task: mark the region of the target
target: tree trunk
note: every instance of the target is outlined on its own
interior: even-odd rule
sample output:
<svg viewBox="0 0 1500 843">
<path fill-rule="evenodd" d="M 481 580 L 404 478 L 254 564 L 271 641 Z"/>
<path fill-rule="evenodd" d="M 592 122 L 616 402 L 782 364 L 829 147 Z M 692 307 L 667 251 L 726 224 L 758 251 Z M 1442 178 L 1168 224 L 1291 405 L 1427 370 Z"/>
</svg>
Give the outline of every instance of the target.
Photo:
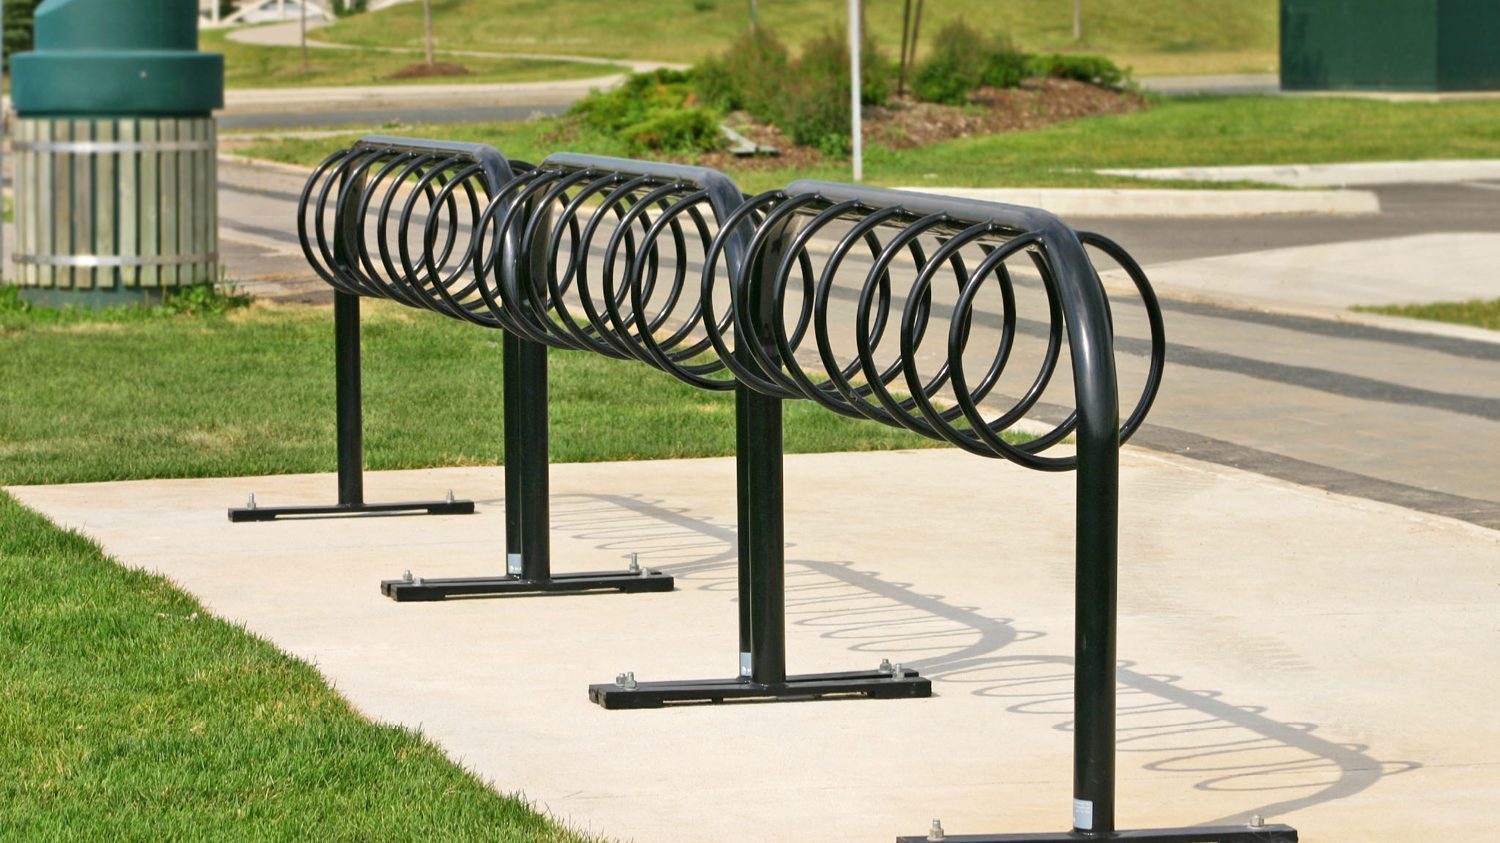
<svg viewBox="0 0 1500 843">
<path fill-rule="evenodd" d="M 304 1 L 299 3 L 300 38 L 301 56 L 301 69 L 304 74 L 308 72 L 309 68 L 309 61 L 307 41 L 307 25 L 306 21 L 307 13 L 307 8 Z"/>
<path fill-rule="evenodd" d="M 423 4 L 425 43 L 425 57 L 427 65 L 432 67 L 435 63 L 435 55 L 432 18 L 431 0 L 423 0 Z"/>
</svg>

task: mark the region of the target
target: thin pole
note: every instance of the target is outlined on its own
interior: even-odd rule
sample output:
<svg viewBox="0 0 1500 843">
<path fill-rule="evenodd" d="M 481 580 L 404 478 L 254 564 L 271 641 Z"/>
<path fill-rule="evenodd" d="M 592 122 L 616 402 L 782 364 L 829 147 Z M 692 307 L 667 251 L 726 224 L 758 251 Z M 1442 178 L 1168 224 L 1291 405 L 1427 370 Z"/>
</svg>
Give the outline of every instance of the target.
<svg viewBox="0 0 1500 843">
<path fill-rule="evenodd" d="M 435 64 L 431 0 L 423 0 L 424 27 L 425 37 L 425 51 L 426 63 L 430 66 Z"/>
<path fill-rule="evenodd" d="M 909 41 L 912 7 L 912 0 L 905 0 L 903 12 L 903 26 L 901 38 L 897 94 L 898 98 L 904 95 L 904 88 L 909 58 Z"/>
<path fill-rule="evenodd" d="M 757 31 L 758 27 L 758 7 L 757 0 L 749 0 L 750 29 L 752 33 Z"/>
<path fill-rule="evenodd" d="M 1082 23 L 1081 10 L 1082 0 L 1074 0 L 1073 9 L 1073 37 L 1076 44 L 1082 42 Z"/>
<path fill-rule="evenodd" d="M 309 60 L 308 56 L 306 14 L 307 10 L 305 1 L 299 5 L 301 59 L 302 65 L 302 70 L 305 74 L 309 68 Z"/>
<path fill-rule="evenodd" d="M 849 31 L 851 66 L 852 154 L 852 180 L 857 183 L 863 180 L 862 154 L 862 122 L 861 103 L 860 12 L 861 0 L 849 0 Z"/>
</svg>

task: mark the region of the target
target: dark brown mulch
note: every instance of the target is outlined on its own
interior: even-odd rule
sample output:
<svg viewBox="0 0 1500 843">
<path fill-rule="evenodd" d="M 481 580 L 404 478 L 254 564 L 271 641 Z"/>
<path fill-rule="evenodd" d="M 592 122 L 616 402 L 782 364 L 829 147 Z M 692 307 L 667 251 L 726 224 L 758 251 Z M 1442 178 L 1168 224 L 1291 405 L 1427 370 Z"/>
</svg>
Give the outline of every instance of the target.
<svg viewBox="0 0 1500 843">
<path fill-rule="evenodd" d="M 1130 91 L 1118 91 L 1071 80 L 1032 77 L 1016 89 L 982 88 L 972 96 L 969 105 L 952 106 L 921 102 L 909 98 L 892 102 L 891 106 L 865 109 L 867 138 L 895 149 L 908 149 L 946 140 L 984 134 L 1031 130 L 1066 120 L 1099 115 L 1125 114 L 1147 108 L 1147 102 L 1140 94 Z"/>
<path fill-rule="evenodd" d="M 470 71 L 464 66 L 453 63 L 437 62 L 430 65 L 424 62 L 419 62 L 404 67 L 386 77 L 392 79 L 402 79 L 425 78 L 469 75 Z"/>
<path fill-rule="evenodd" d="M 885 106 L 864 108 L 865 141 L 896 149 L 908 149 L 957 138 L 1039 128 L 1057 122 L 1096 115 L 1123 114 L 1145 109 L 1149 103 L 1137 92 L 1113 90 L 1071 80 L 1033 77 L 1014 89 L 981 88 L 966 105 L 958 106 L 921 102 L 908 95 Z M 817 149 L 795 145 L 775 127 L 761 122 L 741 111 L 729 115 L 725 121 L 734 129 L 759 144 L 779 150 L 780 156 L 736 157 L 723 150 L 700 156 L 699 162 L 706 166 L 739 171 L 814 166 L 828 161 Z"/>
</svg>

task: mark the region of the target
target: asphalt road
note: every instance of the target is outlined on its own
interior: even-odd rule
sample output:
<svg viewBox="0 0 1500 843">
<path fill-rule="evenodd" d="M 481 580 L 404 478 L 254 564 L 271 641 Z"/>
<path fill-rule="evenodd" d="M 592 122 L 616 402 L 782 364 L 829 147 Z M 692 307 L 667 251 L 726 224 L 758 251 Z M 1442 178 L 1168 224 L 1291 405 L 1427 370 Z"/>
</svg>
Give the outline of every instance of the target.
<svg viewBox="0 0 1500 843">
<path fill-rule="evenodd" d="M 227 113 L 218 118 L 221 131 L 233 132 L 360 126 L 373 128 L 394 124 L 410 125 L 447 123 L 476 123 L 522 121 L 538 115 L 559 115 L 567 109 L 567 103 L 550 103 L 537 105 L 522 105 L 464 106 L 425 108 L 406 107 L 310 112 L 298 111 L 259 113 Z"/>
<path fill-rule="evenodd" d="M 1443 232 L 1500 232 L 1500 182 L 1477 182 L 1448 184 L 1404 184 L 1376 186 L 1382 209 L 1379 215 L 1310 217 L 1293 216 L 1214 219 L 1069 219 L 1075 227 L 1102 232 L 1121 243 L 1144 265 L 1272 249 Z"/>
</svg>

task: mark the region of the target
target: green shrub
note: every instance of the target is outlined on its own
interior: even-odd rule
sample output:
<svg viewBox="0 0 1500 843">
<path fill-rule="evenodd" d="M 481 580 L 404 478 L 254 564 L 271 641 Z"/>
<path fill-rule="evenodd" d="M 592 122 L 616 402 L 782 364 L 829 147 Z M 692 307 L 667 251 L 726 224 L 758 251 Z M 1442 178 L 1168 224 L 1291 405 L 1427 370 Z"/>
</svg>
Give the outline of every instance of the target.
<svg viewBox="0 0 1500 843">
<path fill-rule="evenodd" d="M 851 126 L 850 93 L 847 75 L 843 78 L 802 74 L 794 74 L 787 79 L 779 105 L 776 123 L 796 144 L 815 147 L 830 155 L 839 156 L 848 154 L 849 140 L 848 136 Z"/>
<path fill-rule="evenodd" d="M 804 44 L 798 59 L 792 70 L 793 76 L 815 79 L 837 79 L 843 88 L 845 99 L 849 97 L 850 59 L 846 38 L 838 32 L 828 31 Z M 897 68 L 894 63 L 867 35 L 861 46 L 861 102 L 865 105 L 883 105 L 888 101 L 894 88 Z"/>
<path fill-rule="evenodd" d="M 987 68 L 988 45 L 981 34 L 960 19 L 949 23 L 935 37 L 932 50 L 927 59 L 920 64 L 913 79 L 913 90 L 919 98 L 929 102 L 960 104 L 966 100 L 969 93 L 982 85 Z"/>
<path fill-rule="evenodd" d="M 816 147 L 828 154 L 837 156 L 848 154 L 850 119 L 850 58 L 844 37 L 832 31 L 806 42 L 795 61 L 773 33 L 760 29 L 742 36 L 723 54 L 698 63 L 691 72 L 692 86 L 702 102 L 719 110 L 745 110 L 760 120 L 776 125 L 797 144 Z M 867 106 L 887 103 L 895 86 L 896 66 L 868 37 L 861 53 L 861 102 Z"/>
<path fill-rule="evenodd" d="M 1006 35 L 986 37 L 960 19 L 949 24 L 940 31 L 934 40 L 932 53 L 917 69 L 913 81 L 913 91 L 922 100 L 950 104 L 962 104 L 974 90 L 983 85 L 1004 88 L 1019 86 L 1029 75 L 1028 56 L 1015 47 Z"/>
<path fill-rule="evenodd" d="M 985 64 L 981 80 L 984 85 L 999 88 L 1017 87 L 1030 75 L 1028 66 L 1029 56 L 1015 47 L 1007 36 L 997 36 L 990 41 L 985 52 Z"/>
<path fill-rule="evenodd" d="M 694 87 L 703 103 L 726 111 L 742 109 L 763 120 L 774 121 L 775 105 L 788 72 L 790 58 L 786 48 L 770 31 L 759 29 L 737 38 L 723 55 L 706 60 L 694 67 L 692 74 Z"/>
<path fill-rule="evenodd" d="M 619 132 L 619 136 L 633 152 L 648 150 L 684 153 L 704 151 L 720 148 L 725 142 L 720 130 L 718 113 L 704 108 L 688 107 L 674 110 L 657 110 L 642 121 L 624 128 Z"/>
<path fill-rule="evenodd" d="M 850 98 L 851 92 L 850 59 L 846 44 L 838 34 L 830 32 L 807 42 L 780 85 L 771 120 L 798 144 L 817 148 L 828 156 L 841 157 L 849 154 L 851 121 Z M 894 63 L 870 41 L 862 47 L 861 78 L 861 104 L 879 105 L 887 102 L 893 90 L 896 70 Z"/>
<path fill-rule="evenodd" d="M 689 74 L 678 70 L 660 69 L 652 72 L 632 75 L 619 87 L 610 91 L 594 91 L 576 103 L 568 112 L 582 127 L 621 142 L 630 155 L 649 151 L 683 153 L 711 151 L 722 147 L 724 143 L 719 131 L 719 120 L 716 111 L 696 105 L 698 98 Z"/>
<path fill-rule="evenodd" d="M 1033 56 L 1030 61 L 1030 70 L 1033 75 L 1075 80 L 1106 87 L 1119 87 L 1126 79 L 1126 72 L 1104 56 L 1089 54 L 1052 54 Z"/>
</svg>

